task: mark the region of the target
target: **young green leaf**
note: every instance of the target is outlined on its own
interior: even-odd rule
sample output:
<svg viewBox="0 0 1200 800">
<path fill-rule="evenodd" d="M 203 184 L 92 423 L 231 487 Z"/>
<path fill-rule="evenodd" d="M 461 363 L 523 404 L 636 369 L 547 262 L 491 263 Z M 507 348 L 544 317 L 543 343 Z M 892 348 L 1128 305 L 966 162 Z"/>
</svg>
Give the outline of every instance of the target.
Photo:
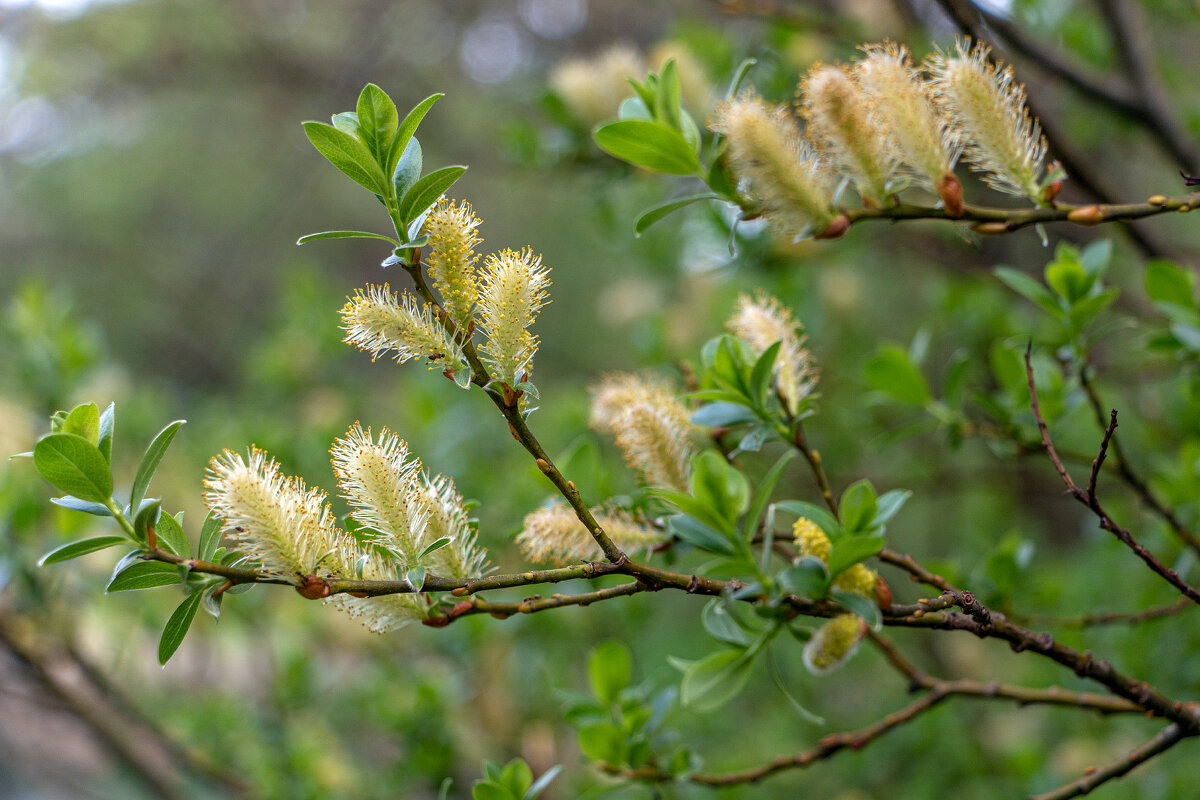
<svg viewBox="0 0 1200 800">
<path fill-rule="evenodd" d="M 1157 302 L 1170 304 L 1187 308 L 1195 308 L 1195 278 L 1192 272 L 1164 259 L 1152 259 L 1146 265 L 1144 281 L 1145 290 L 1150 299 Z"/>
<path fill-rule="evenodd" d="M 419 140 L 414 136 L 409 142 L 393 170 L 392 179 L 397 198 L 403 198 L 407 192 L 420 177 L 423 169 L 423 153 Z"/>
<path fill-rule="evenodd" d="M 419 125 L 434 103 L 443 97 L 444 93 L 436 93 L 424 99 L 410 111 L 399 125 L 390 146 L 385 169 L 385 174 L 392 175 L 402 155 L 406 150 Z"/>
<path fill-rule="evenodd" d="M 372 83 L 368 83 L 361 92 L 357 102 L 357 118 L 362 138 L 380 166 L 386 166 L 390 151 L 390 146 L 394 138 L 398 124 L 398 115 L 395 105 L 389 96 L 379 87 Z"/>
<path fill-rule="evenodd" d="M 387 241 L 398 247 L 400 243 L 392 237 L 371 232 L 348 230 L 332 230 L 305 235 L 299 238 L 295 244 L 302 245 L 312 241 L 328 239 L 361 238 L 377 239 Z"/>
<path fill-rule="evenodd" d="M 611 704 L 615 702 L 620 691 L 628 686 L 632 679 L 632 665 L 630 652 L 626 646 L 618 640 L 611 639 L 602 642 L 593 649 L 589 657 L 588 664 L 589 683 L 594 694 L 605 704 Z"/>
<path fill-rule="evenodd" d="M 34 464 L 41 476 L 59 489 L 81 500 L 102 503 L 110 502 L 113 485 L 109 464 L 97 447 L 86 439 L 71 433 L 53 433 L 42 437 L 36 444 L 33 452 Z"/>
<path fill-rule="evenodd" d="M 780 587 L 786 592 L 811 599 L 822 599 L 827 592 L 831 578 L 830 572 L 823 560 L 810 556 L 804 556 L 795 563 L 786 567 L 777 574 L 776 579 Z"/>
<path fill-rule="evenodd" d="M 720 196 L 711 192 L 707 192 L 688 196 L 667 202 L 644 211 L 637 217 L 634 223 L 635 236 L 640 236 L 646 229 L 675 211 L 695 203 L 708 200 L 721 200 Z"/>
<path fill-rule="evenodd" d="M 776 509 L 785 511 L 810 520 L 816 524 L 832 539 L 842 534 L 842 526 L 830 513 L 823 508 L 803 501 L 785 500 L 775 504 Z"/>
<path fill-rule="evenodd" d="M 853 565 L 876 555 L 881 551 L 885 543 L 883 538 L 878 536 L 850 536 L 839 539 L 833 543 L 833 547 L 828 560 L 828 568 L 831 576 L 835 577 Z"/>
<path fill-rule="evenodd" d="M 106 593 L 141 590 L 181 584 L 179 568 L 174 565 L 158 561 L 143 561 L 135 560 L 132 564 L 114 576 L 106 588 Z"/>
<path fill-rule="evenodd" d="M 92 403 L 78 405 L 69 413 L 62 425 L 61 432 L 75 434 L 95 445 L 99 446 L 99 411 L 97 405 Z"/>
<path fill-rule="evenodd" d="M 183 420 L 176 420 L 169 424 L 157 434 L 148 447 L 142 459 L 135 476 L 131 491 L 130 508 L 138 509 L 154 474 L 178 430 L 187 421 Z"/>
<path fill-rule="evenodd" d="M 197 591 L 187 597 L 176 609 L 166 623 L 159 643 L 158 658 L 161 665 L 165 665 L 181 644 L 194 619 L 197 610 L 203 598 L 204 592 Z"/>
<path fill-rule="evenodd" d="M 198 551 L 198 559 L 205 561 L 212 561 L 219 546 L 222 535 L 222 525 L 219 519 L 210 512 L 203 522 L 199 538 Z"/>
<path fill-rule="evenodd" d="M 745 538 L 752 539 L 756 533 L 776 486 L 781 477 L 783 470 L 790 461 L 798 455 L 794 449 L 788 449 L 780 456 L 764 476 L 754 494 L 745 522 Z"/>
<path fill-rule="evenodd" d="M 39 565 L 44 566 L 73 559 L 120 544 L 128 544 L 128 539 L 123 536 L 102 536 L 73 542 L 59 547 L 43 556 L 39 561 Z"/>
<path fill-rule="evenodd" d="M 454 537 L 446 536 L 438 539 L 426 546 L 418 556 L 418 561 L 422 560 L 429 555 L 447 546 L 454 541 Z"/>
<path fill-rule="evenodd" d="M 882 624 L 882 616 L 876 603 L 872 600 L 851 592 L 835 591 L 831 593 L 835 600 L 849 611 L 868 622 L 874 630 L 879 630 Z"/>
<path fill-rule="evenodd" d="M 695 518 L 686 514 L 677 514 L 668 518 L 667 525 L 669 531 L 679 539 L 699 549 L 724 555 L 734 555 L 735 549 L 727 537 Z"/>
<path fill-rule="evenodd" d="M 160 501 L 153 500 L 142 502 L 134 518 L 134 529 L 138 542 L 144 545 L 149 541 L 148 536 L 149 529 L 156 525 L 161 514 Z"/>
<path fill-rule="evenodd" d="M 865 374 L 868 385 L 873 389 L 890 395 L 900 402 L 912 405 L 923 406 L 930 398 L 930 391 L 924 377 L 909 358 L 905 350 L 895 345 L 888 344 L 881 347 L 876 354 L 865 366 Z"/>
<path fill-rule="evenodd" d="M 61 507 L 86 513 L 97 516 L 111 517 L 112 514 L 108 507 L 101 503 L 80 500 L 79 498 L 68 495 L 60 498 L 51 498 L 50 502 Z"/>
<path fill-rule="evenodd" d="M 681 133 L 665 124 L 655 121 L 630 119 L 606 123 L 595 129 L 593 136 L 598 146 L 610 155 L 638 166 L 662 173 L 680 175 L 693 175 L 701 173 L 701 167 L 695 151 Z"/>
<path fill-rule="evenodd" d="M 156 524 L 155 529 L 159 544 L 174 554 L 183 558 L 190 558 L 190 543 L 181 523 L 182 511 L 174 517 L 165 513 L 160 515 Z"/>
<path fill-rule="evenodd" d="M 747 651 L 737 650 L 722 650 L 706 657 L 688 667 L 681 683 L 681 699 L 684 705 L 700 713 L 706 713 L 722 706 L 743 690 L 748 680 L 754 659 L 747 657 Z"/>
<path fill-rule="evenodd" d="M 98 448 L 107 461 L 111 462 L 111 454 L 115 422 L 115 403 L 111 403 L 100 416 L 98 426 Z"/>
<path fill-rule="evenodd" d="M 1061 315 L 1062 309 L 1059 302 L 1047 288 L 1025 274 L 1009 267 L 997 267 L 995 271 L 998 278 L 1010 288 L 1041 307 L 1049 313 L 1056 316 Z"/>
<path fill-rule="evenodd" d="M 325 123 L 311 121 L 303 123 L 306 135 L 315 148 L 334 166 L 357 183 L 372 192 L 378 194 L 386 194 L 386 185 L 383 172 L 373 155 L 364 143 L 354 136 Z"/>
<path fill-rule="evenodd" d="M 753 410 L 744 404 L 725 402 L 712 402 L 702 406 L 691 414 L 691 422 L 696 425 L 707 427 L 723 427 L 736 425 L 758 419 Z"/>
<path fill-rule="evenodd" d="M 399 212 L 405 223 L 411 222 L 441 197 L 467 170 L 467 166 L 448 166 L 434 171 L 415 182 L 407 191 L 400 203 Z"/>
<path fill-rule="evenodd" d="M 870 482 L 864 479 L 854 483 L 844 491 L 839 501 L 842 525 L 847 532 L 865 531 L 872 526 L 878 508 L 876 494 Z"/>
</svg>

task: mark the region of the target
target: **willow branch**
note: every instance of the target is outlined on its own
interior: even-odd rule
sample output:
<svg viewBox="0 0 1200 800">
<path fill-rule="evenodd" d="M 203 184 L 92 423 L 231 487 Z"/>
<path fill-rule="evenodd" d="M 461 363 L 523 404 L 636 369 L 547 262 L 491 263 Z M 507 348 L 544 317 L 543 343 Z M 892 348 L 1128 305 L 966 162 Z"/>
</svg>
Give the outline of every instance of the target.
<svg viewBox="0 0 1200 800">
<path fill-rule="evenodd" d="M 1050 792 L 1034 796 L 1029 800 L 1066 800 L 1088 794 L 1094 789 L 1107 782 L 1125 775 L 1141 764 L 1167 750 L 1191 735 L 1174 724 L 1165 728 L 1147 743 L 1135 749 L 1124 757 L 1104 767 L 1091 772 L 1083 777 Z"/>
<path fill-rule="evenodd" d="M 1135 625 L 1140 623 L 1173 616 L 1194 605 L 1185 597 L 1181 597 L 1174 603 L 1134 612 L 1103 612 L 1067 617 L 1034 614 L 1008 615 L 1027 624 L 1043 625 L 1052 627 L 1075 628 L 1084 628 L 1118 624 Z"/>
<path fill-rule="evenodd" d="M 1094 464 L 1086 493 L 1077 486 L 1067 472 L 1052 443 L 1045 420 L 1038 402 L 1031 359 L 1031 343 L 1025 354 L 1026 374 L 1033 412 L 1047 453 L 1071 495 L 1095 514 L 1100 522 L 1101 528 L 1110 532 L 1138 556 L 1148 567 L 1192 601 L 1200 605 L 1200 592 L 1183 580 L 1176 571 L 1165 566 L 1125 529 L 1120 527 L 1102 507 L 1095 493 L 1095 481 L 1117 423 L 1117 412 L 1113 410 L 1101 447 Z"/>
<path fill-rule="evenodd" d="M 624 597 L 647 590 L 645 585 L 637 581 L 633 581 L 591 592 L 576 594 L 554 594 L 547 597 L 534 595 L 515 602 L 490 602 L 474 596 L 469 602 L 469 606 L 458 612 L 455 616 L 485 613 L 501 620 L 517 614 L 526 614 L 571 606 L 585 607 L 594 603 L 619 597 Z"/>
<path fill-rule="evenodd" d="M 1200 538 L 1185 527 L 1171 508 L 1156 497 L 1145 480 L 1134 471 L 1122 447 L 1120 437 L 1113 436 L 1111 447 L 1116 458 L 1116 470 L 1124 482 L 1159 516 L 1168 523 L 1175 535 L 1194 550 L 1200 553 Z M 1095 386 L 1090 378 L 1088 365 L 1084 364 L 1079 371 L 1080 383 L 1088 399 L 1098 426 L 1105 428 L 1104 405 Z"/>
</svg>

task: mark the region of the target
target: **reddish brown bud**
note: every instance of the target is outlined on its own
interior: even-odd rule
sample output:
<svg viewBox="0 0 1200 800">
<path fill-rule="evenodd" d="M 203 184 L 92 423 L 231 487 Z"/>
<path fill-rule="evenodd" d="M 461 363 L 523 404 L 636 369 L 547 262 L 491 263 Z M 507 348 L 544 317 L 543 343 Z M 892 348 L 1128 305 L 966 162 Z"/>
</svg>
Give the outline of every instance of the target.
<svg viewBox="0 0 1200 800">
<path fill-rule="evenodd" d="M 1093 204 L 1072 210 L 1067 214 L 1067 219 L 1072 222 L 1081 225 L 1094 225 L 1103 222 L 1105 217 L 1102 209 L 1097 205 Z"/>
<path fill-rule="evenodd" d="M 549 462 L 541 458 L 537 458 L 536 463 L 539 469 L 544 472 L 548 472 L 550 468 Z"/>
<path fill-rule="evenodd" d="M 943 207 L 947 215 L 952 218 L 957 218 L 962 215 L 964 208 L 962 185 L 955 174 L 951 171 L 947 171 L 937 186 L 937 192 L 943 203 Z"/>
<path fill-rule="evenodd" d="M 830 240 L 839 238 L 845 234 L 849 228 L 851 223 L 847 215 L 843 213 L 834 218 L 825 228 L 814 236 L 815 239 L 825 239 Z"/>
<path fill-rule="evenodd" d="M 998 221 L 980 223 L 972 226 L 971 230 L 982 235 L 1001 235 L 1009 233 L 1010 230 L 1007 222 Z"/>
<path fill-rule="evenodd" d="M 889 585 L 881 576 L 876 575 L 875 590 L 874 590 L 876 602 L 882 610 L 887 610 L 891 606 L 893 599 L 893 595 Z"/>
<path fill-rule="evenodd" d="M 311 574 L 304 577 L 300 584 L 296 585 L 296 590 L 301 596 L 311 600 L 322 599 L 330 596 L 331 592 L 329 585 L 325 580 Z"/>
<path fill-rule="evenodd" d="M 1061 191 L 1063 184 L 1062 179 L 1058 179 L 1046 185 L 1043 190 L 1043 201 L 1048 204 L 1052 205 Z"/>
<path fill-rule="evenodd" d="M 452 590 L 451 590 L 450 594 L 457 597 L 461 597 L 467 595 L 469 591 L 468 587 L 462 586 L 464 587 L 458 587 Z"/>
<path fill-rule="evenodd" d="M 346 592 L 352 597 L 362 599 L 370 596 L 365 592 Z"/>
<path fill-rule="evenodd" d="M 148 548 L 152 551 L 157 549 L 157 539 L 154 527 L 152 525 L 147 527 L 147 542 Z"/>
</svg>

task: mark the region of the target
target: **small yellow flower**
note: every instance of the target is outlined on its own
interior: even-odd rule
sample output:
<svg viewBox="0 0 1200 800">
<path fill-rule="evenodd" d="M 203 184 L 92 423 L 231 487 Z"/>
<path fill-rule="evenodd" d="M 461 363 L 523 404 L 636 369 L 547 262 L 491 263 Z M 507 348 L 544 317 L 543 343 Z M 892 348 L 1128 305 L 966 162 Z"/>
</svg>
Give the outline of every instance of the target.
<svg viewBox="0 0 1200 800">
<path fill-rule="evenodd" d="M 558 501 L 553 505 L 542 508 L 526 516 L 523 529 L 515 542 L 530 562 L 563 565 L 599 559 L 603 554 L 592 536 L 569 507 Z M 644 552 L 663 541 L 664 534 L 639 522 L 627 512 L 618 510 L 592 509 L 593 516 L 615 544 L 626 553 Z"/>
<path fill-rule="evenodd" d="M 796 522 L 793 528 L 796 546 L 801 556 L 812 556 L 826 563 L 832 548 L 832 544 L 827 534 L 813 521 L 802 516 Z"/>
</svg>

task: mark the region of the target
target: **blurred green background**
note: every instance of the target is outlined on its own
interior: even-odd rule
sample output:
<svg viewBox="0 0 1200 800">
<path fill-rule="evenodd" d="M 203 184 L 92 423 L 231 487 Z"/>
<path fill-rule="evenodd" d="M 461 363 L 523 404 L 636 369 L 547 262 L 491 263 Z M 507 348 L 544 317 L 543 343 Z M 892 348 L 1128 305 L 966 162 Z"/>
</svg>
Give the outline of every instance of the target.
<svg viewBox="0 0 1200 800">
<path fill-rule="evenodd" d="M 331 228 L 383 230 L 380 209 L 311 150 L 298 122 L 349 109 L 365 81 L 380 83 L 403 110 L 435 91 L 447 92 L 420 129 L 427 163 L 471 165 L 453 193 L 476 206 L 486 250 L 531 245 L 553 270 L 552 302 L 538 319 L 541 408 L 532 420 L 543 442 L 593 501 L 633 486 L 610 446 L 586 430 L 586 385 L 604 371 L 693 362 L 740 292 L 762 285 L 796 309 L 822 368 L 821 413 L 809 426 L 837 487 L 868 476 L 879 489 L 912 488 L 917 495 L 890 528 L 892 546 L 942 568 L 998 608 L 1051 613 L 1136 609 L 1175 598 L 1065 499 L 1042 458 L 1016 459 L 1012 443 L 971 438 L 869 392 L 861 368 L 883 340 L 911 347 L 938 393 L 954 360 L 966 360 L 970 395 L 986 396 L 1026 425 L 1021 390 L 1005 385 L 1003 368 L 1028 340 L 1053 342 L 1051 327 L 990 273 L 1000 263 L 1038 274 L 1051 253 L 1034 232 L 984 241 L 942 224 L 860 227 L 839 243 L 783 246 L 748 225 L 730 256 L 727 217 L 693 208 L 634 239 L 633 216 L 669 193 L 665 183 L 602 157 L 545 88 L 554 64 L 623 43 L 643 53 L 666 41 L 694 57 L 693 83 L 720 93 L 741 57 L 758 56 L 757 87 L 782 101 L 810 62 L 852 58 L 856 43 L 892 36 L 921 52 L 954 32 L 931 4 L 836 2 L 765 4 L 575 0 L 418 2 L 0 1 L 0 440 L 7 454 L 29 449 L 52 411 L 86 401 L 118 403 L 116 474 L 131 475 L 144 444 L 170 418 L 189 420 L 151 490 L 198 526 L 202 475 L 210 455 L 256 443 L 313 484 L 334 487 L 326 448 L 355 421 L 396 429 L 432 470 L 454 476 L 462 493 L 480 502 L 481 540 L 504 572 L 523 568 L 510 540 L 549 489 L 484 401 L 419 368 L 376 362 L 340 343 L 336 310 L 364 282 L 403 279 L 379 269 L 384 250 L 362 240 L 293 245 L 298 235 Z M 68 567 L 37 569 L 38 555 L 97 524 L 47 504 L 48 489 L 25 463 L 0 464 L 0 606 L 7 638 L 26 648 L 0 656 L 0 798 L 191 796 L 433 798 L 447 776 L 462 797 L 485 759 L 526 758 L 538 773 L 559 762 L 569 767 L 545 796 L 927 798 L 1001 798 L 1050 787 L 1149 738 L 1153 722 L 956 701 L 868 748 L 755 787 L 723 791 L 615 786 L 582 765 L 560 693 L 583 689 L 586 650 L 609 636 L 629 643 L 639 677 L 665 687 L 679 680 L 665 656 L 700 657 L 713 646 L 698 624 L 700 602 L 663 593 L 502 622 L 471 617 L 443 630 L 415 627 L 381 638 L 288 592 L 260 589 L 227 605 L 219 624 L 204 616 L 165 671 L 155 665 L 154 643 L 174 597 L 102 595 L 111 560 L 100 553 Z M 1190 525 L 1199 519 L 1200 396 L 1191 358 L 1147 354 L 1145 343 L 1166 324 L 1142 291 L 1142 254 L 1114 231 L 1116 252 L 1106 280 L 1124 290 L 1097 358 L 1107 401 L 1120 408 L 1127 446 Z M 869 651 L 831 678 L 804 674 L 797 649 L 780 655 L 792 689 L 830 722 L 822 729 L 790 712 L 764 673 L 733 705 L 707 717 L 675 709 L 668 726 L 713 769 L 737 768 L 810 746 L 825 733 L 864 724 L 904 703 L 905 686 Z M 1178 191 L 1177 167 L 1130 121 L 1106 114 L 1022 64 L 1020 74 L 1068 132 L 1074 146 L 1124 200 Z M 1185 699 L 1200 692 L 1200 634 L 1193 611 L 1171 621 L 1060 634 Z M 1071 675 L 988 642 L 898 632 L 896 639 L 936 674 L 1084 687 Z M 1199 127 L 1195 3 L 1147 1 L 1162 77 L 1189 132 Z M 1088 1 L 1019 2 L 1007 7 L 1021 24 L 1097 72 L 1117 64 L 1114 43 Z M 1195 758 L 1183 748 L 1102 796 L 1170 798 L 1194 792 Z M 1099 437 L 1071 381 L 1051 398 L 1061 441 L 1087 454 Z M 1152 220 L 1142 227 L 1168 253 L 1194 264 L 1198 238 L 1192 218 Z M 1168 561 L 1179 546 L 1114 483 L 1107 500 Z M 71 688 L 124 708 L 118 716 L 81 725 Z M 189 782 L 168 790 L 145 775 L 176 777 L 178 763 L 194 763 Z M 793 464 L 790 492 L 815 498 L 807 476 Z M 1055 227 L 1050 242 L 1096 238 Z M 899 600 L 920 596 L 890 573 Z M 191 753 L 166 748 L 144 720 Z"/>
</svg>

